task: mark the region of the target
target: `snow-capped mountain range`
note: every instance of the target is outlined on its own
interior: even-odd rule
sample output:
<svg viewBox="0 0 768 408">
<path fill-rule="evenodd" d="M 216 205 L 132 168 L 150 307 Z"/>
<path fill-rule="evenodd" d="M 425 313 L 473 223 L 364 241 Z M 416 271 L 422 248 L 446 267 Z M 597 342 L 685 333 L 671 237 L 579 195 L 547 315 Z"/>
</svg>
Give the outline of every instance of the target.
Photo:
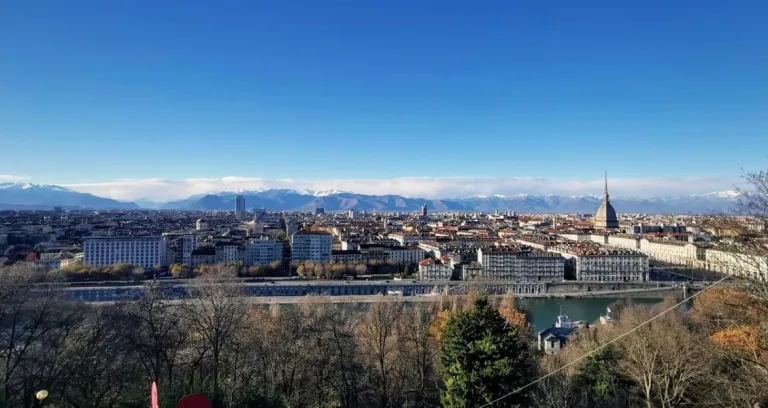
<svg viewBox="0 0 768 408">
<path fill-rule="evenodd" d="M 14 182 L 0 184 L 0 209 L 44 209 L 56 206 L 73 209 L 128 209 L 151 208 L 171 210 L 232 210 L 235 206 L 235 198 L 239 193 L 245 196 L 247 208 L 261 208 L 269 210 L 298 211 L 311 211 L 320 206 L 329 211 L 361 210 L 385 212 L 403 212 L 418 211 L 425 202 L 430 211 L 474 211 L 513 210 L 526 213 L 592 213 L 600 204 L 602 197 L 597 195 L 542 195 L 524 194 L 502 195 L 482 195 L 441 199 L 429 199 L 388 195 L 368 195 L 336 190 L 311 191 L 307 190 L 301 192 L 289 189 L 273 189 L 253 191 L 227 192 L 195 195 L 185 199 L 162 203 L 144 199 L 133 202 L 125 202 L 74 191 L 60 186 Z M 702 194 L 648 198 L 612 197 L 612 203 L 618 213 L 701 213 L 726 212 L 733 209 L 739 194 L 730 190 Z"/>
<path fill-rule="evenodd" d="M 91 194 L 74 191 L 61 186 L 16 182 L 5 182 L 0 184 L 0 209 L 49 209 L 55 206 L 73 209 L 77 208 L 90 209 L 137 209 L 141 207 L 131 202 L 127 203 L 112 199 L 99 197 Z"/>
</svg>

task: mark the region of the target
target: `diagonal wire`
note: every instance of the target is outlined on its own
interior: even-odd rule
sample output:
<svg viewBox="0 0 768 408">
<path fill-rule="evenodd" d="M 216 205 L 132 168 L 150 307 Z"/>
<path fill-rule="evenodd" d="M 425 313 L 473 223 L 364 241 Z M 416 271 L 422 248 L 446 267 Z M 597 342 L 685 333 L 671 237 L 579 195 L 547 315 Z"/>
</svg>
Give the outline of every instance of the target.
<svg viewBox="0 0 768 408">
<path fill-rule="evenodd" d="M 652 317 L 644 322 L 611 340 L 599 346 L 576 359 L 549 373 L 533 381 L 479 407 L 480 408 L 490 407 L 494 404 L 510 396 L 518 393 L 531 386 L 536 384 L 553 375 L 586 358 L 615 342 L 625 337 L 667 313 L 675 309 L 701 294 L 713 287 L 728 279 L 731 275 L 727 275 L 714 283 L 706 287 L 669 308 Z"/>
</svg>

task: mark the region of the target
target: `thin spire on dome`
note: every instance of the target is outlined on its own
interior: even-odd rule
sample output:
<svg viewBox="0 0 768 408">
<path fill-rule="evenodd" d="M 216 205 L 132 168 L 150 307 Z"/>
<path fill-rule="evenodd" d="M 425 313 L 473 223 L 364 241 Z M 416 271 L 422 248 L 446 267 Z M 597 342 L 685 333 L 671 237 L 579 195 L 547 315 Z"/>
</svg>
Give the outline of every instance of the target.
<svg viewBox="0 0 768 408">
<path fill-rule="evenodd" d="M 604 199 L 606 202 L 609 201 L 608 185 L 607 170 L 605 170 L 605 184 Z"/>
</svg>

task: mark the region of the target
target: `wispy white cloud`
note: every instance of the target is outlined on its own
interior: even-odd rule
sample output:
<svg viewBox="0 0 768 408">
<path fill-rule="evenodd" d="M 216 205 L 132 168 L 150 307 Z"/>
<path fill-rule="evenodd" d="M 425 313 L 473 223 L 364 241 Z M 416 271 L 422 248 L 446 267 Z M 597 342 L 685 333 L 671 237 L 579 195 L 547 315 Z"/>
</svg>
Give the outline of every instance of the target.
<svg viewBox="0 0 768 408">
<path fill-rule="evenodd" d="M 243 190 L 257 190 L 275 188 L 294 189 L 298 191 L 309 190 L 339 190 L 367 194 L 394 194 L 412 197 L 439 198 L 500 194 L 507 195 L 522 193 L 575 195 L 590 194 L 601 195 L 603 190 L 603 179 L 555 179 L 518 177 L 510 178 L 434 177 L 415 177 L 383 179 L 296 180 L 292 179 L 270 179 L 231 176 L 216 178 L 166 179 L 123 179 L 110 182 L 64 185 L 72 190 L 123 200 L 133 200 L 141 198 L 162 201 L 181 199 L 196 194 Z M 711 178 L 625 178 L 608 180 L 612 197 L 646 197 L 699 194 L 732 189 L 742 182 L 739 177 L 715 177 Z"/>
<path fill-rule="evenodd" d="M 28 180 L 29 178 L 28 176 L 12 175 L 4 175 L 0 174 L 0 182 L 4 182 L 21 181 Z"/>
</svg>

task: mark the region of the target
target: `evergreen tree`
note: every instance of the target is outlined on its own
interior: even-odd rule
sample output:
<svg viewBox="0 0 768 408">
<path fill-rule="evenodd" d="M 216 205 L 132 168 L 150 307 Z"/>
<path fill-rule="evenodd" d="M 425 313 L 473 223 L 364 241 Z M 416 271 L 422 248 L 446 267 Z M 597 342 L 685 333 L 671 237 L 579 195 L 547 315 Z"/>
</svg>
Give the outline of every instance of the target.
<svg viewBox="0 0 768 408">
<path fill-rule="evenodd" d="M 579 366 L 575 384 L 584 394 L 584 405 L 592 407 L 607 407 L 622 406 L 627 404 L 625 391 L 630 385 L 620 372 L 618 351 L 614 346 L 610 345 L 585 359 Z"/>
<path fill-rule="evenodd" d="M 529 340 L 519 326 L 509 325 L 496 308 L 490 305 L 487 298 L 481 297 L 474 301 L 473 305 L 469 310 L 460 312 L 450 317 L 443 332 L 443 339 L 441 360 L 445 385 L 445 389 L 441 398 L 444 407 L 453 408 L 462 408 L 479 407 L 505 395 L 531 382 L 535 377 L 536 367 Z M 528 390 L 523 390 L 494 404 L 493 407 L 505 407 L 528 406 Z"/>
</svg>

